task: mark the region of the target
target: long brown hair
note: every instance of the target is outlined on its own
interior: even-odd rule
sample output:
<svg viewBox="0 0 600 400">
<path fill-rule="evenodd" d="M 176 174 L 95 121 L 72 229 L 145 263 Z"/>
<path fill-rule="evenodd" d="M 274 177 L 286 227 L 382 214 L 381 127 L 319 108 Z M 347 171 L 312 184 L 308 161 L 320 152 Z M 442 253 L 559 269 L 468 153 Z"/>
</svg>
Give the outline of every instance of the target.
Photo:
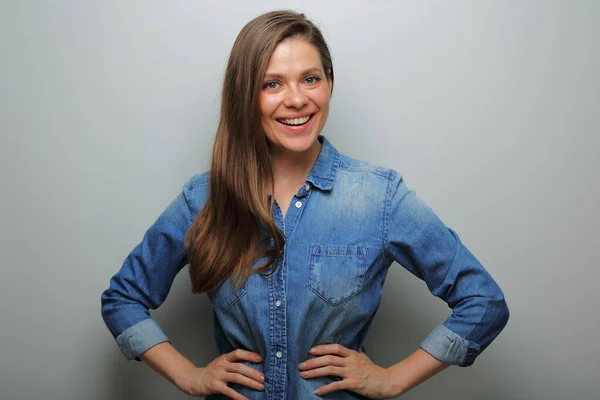
<svg viewBox="0 0 600 400">
<path fill-rule="evenodd" d="M 319 29 L 302 14 L 291 11 L 274 11 L 259 16 L 248 23 L 240 32 L 232 48 L 224 78 L 220 118 L 213 147 L 210 177 L 210 192 L 207 202 L 190 227 L 185 238 L 185 246 L 193 293 L 212 291 L 231 276 L 235 288 L 241 287 L 252 273 L 271 273 L 275 270 L 268 271 L 276 262 L 282 251 L 285 239 L 272 217 L 272 204 L 266 191 L 273 182 L 269 146 L 261 125 L 259 104 L 258 100 L 263 80 L 270 57 L 279 43 L 289 38 L 300 38 L 311 44 L 319 51 L 323 67 L 328 80 L 333 84 L 333 66 L 328 47 Z M 265 256 L 265 261 L 253 270 L 252 265 Z"/>
</svg>

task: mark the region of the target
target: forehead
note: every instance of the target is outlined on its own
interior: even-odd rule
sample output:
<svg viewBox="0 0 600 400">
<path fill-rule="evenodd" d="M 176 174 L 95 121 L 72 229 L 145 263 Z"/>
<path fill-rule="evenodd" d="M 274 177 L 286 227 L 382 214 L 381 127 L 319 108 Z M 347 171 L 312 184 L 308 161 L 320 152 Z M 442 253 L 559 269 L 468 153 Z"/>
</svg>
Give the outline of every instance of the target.
<svg viewBox="0 0 600 400">
<path fill-rule="evenodd" d="M 322 69 L 321 57 L 317 49 L 311 44 L 301 39 L 289 39 L 280 43 L 276 48 L 270 58 L 267 68 L 267 73 L 291 73 L 305 70 L 308 68 L 315 68 Z"/>
</svg>

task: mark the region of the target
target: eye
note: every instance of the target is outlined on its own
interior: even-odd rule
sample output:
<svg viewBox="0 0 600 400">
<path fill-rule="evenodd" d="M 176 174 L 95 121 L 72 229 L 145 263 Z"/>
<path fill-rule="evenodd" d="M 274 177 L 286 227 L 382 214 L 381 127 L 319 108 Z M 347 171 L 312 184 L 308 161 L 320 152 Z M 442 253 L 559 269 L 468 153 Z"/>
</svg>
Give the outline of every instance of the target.
<svg viewBox="0 0 600 400">
<path fill-rule="evenodd" d="M 278 87 L 279 83 L 275 81 L 271 81 L 264 84 L 263 88 L 268 89 L 276 89 Z"/>
<path fill-rule="evenodd" d="M 310 76 L 305 79 L 305 82 L 310 85 L 311 85 L 319 81 L 321 79 L 317 76 Z"/>
</svg>

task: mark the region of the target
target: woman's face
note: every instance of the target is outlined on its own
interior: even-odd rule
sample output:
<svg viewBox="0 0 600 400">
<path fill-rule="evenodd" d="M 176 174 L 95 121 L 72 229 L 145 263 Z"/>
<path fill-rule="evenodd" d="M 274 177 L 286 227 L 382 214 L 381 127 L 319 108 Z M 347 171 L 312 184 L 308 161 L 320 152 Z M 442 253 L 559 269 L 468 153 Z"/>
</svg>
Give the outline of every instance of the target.
<svg viewBox="0 0 600 400">
<path fill-rule="evenodd" d="M 288 152 L 299 153 L 306 152 L 319 147 L 318 137 L 327 119 L 331 92 L 331 83 L 326 78 L 319 52 L 314 46 L 301 39 L 290 39 L 282 42 L 278 45 L 270 58 L 262 85 L 259 101 L 262 125 L 268 139 L 275 152 Z"/>
</svg>

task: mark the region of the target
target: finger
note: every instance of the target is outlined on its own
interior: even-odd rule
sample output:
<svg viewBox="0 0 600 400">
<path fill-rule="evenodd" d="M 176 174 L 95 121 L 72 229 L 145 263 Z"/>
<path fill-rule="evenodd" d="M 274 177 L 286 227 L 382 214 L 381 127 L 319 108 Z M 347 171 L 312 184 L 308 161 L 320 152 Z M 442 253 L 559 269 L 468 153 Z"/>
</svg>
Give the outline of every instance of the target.
<svg viewBox="0 0 600 400">
<path fill-rule="evenodd" d="M 333 392 L 350 388 L 350 385 L 348 385 L 346 380 L 342 380 L 344 381 L 337 381 L 321 387 L 315 390 L 313 393 L 320 396 Z"/>
<path fill-rule="evenodd" d="M 326 355 L 310 359 L 298 365 L 299 370 L 307 370 L 324 366 L 329 365 L 344 367 L 345 365 L 345 358 L 340 357 L 335 355 Z"/>
<path fill-rule="evenodd" d="M 233 400 L 249 400 L 249 399 L 237 392 L 231 388 L 224 384 L 222 384 L 215 390 L 217 390 L 222 394 Z"/>
<path fill-rule="evenodd" d="M 317 368 L 306 371 L 302 371 L 300 374 L 301 377 L 306 378 L 312 378 L 320 376 L 338 376 L 344 378 L 346 373 L 344 373 L 345 369 L 340 367 L 334 366 L 326 366 L 324 367 Z"/>
<path fill-rule="evenodd" d="M 241 363 L 229 363 L 225 368 L 226 372 L 238 373 L 256 381 L 257 382 L 263 384 L 264 382 L 264 375 L 259 371 L 251 367 Z"/>
<path fill-rule="evenodd" d="M 261 391 L 265 389 L 263 384 L 245 376 L 237 373 L 227 373 L 225 379 L 229 382 L 235 383 L 255 389 Z"/>
<path fill-rule="evenodd" d="M 257 353 L 241 349 L 237 349 L 225 355 L 228 362 L 234 362 L 242 360 L 247 361 L 258 363 L 263 361 L 261 356 Z"/>
<path fill-rule="evenodd" d="M 329 354 L 335 354 L 343 357 L 347 357 L 351 355 L 353 351 L 339 344 L 327 344 L 323 345 L 318 345 L 311 348 L 310 353 L 314 355 Z"/>
</svg>

